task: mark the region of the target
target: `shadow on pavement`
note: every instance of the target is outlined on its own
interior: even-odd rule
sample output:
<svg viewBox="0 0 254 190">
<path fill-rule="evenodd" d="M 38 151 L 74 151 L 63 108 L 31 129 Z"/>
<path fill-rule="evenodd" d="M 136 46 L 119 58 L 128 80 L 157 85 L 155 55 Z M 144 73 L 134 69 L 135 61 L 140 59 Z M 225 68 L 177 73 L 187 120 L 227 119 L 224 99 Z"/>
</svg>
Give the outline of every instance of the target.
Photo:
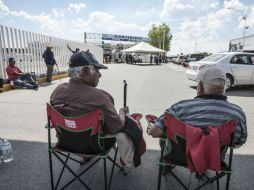
<svg viewBox="0 0 254 190">
<path fill-rule="evenodd" d="M 240 86 L 238 87 L 232 87 L 230 90 L 226 91 L 225 95 L 228 96 L 233 96 L 248 97 L 254 97 L 254 90 L 253 86 Z M 197 88 L 197 86 L 188 86 L 192 89 L 196 90 Z"/>
<path fill-rule="evenodd" d="M 51 85 L 53 85 L 53 83 L 47 82 L 45 83 L 43 83 L 38 86 L 41 87 L 47 87 Z"/>
<path fill-rule="evenodd" d="M 241 86 L 237 87 L 234 87 L 226 92 L 226 95 L 229 96 L 234 96 L 249 97 L 254 97 L 254 90 L 253 86 Z"/>
<path fill-rule="evenodd" d="M 137 64 L 134 63 L 132 64 L 128 64 L 130 65 L 143 66 L 160 66 L 163 64 L 159 64 L 157 65 L 153 63 L 154 64 L 146 63 L 135 63 Z"/>
<path fill-rule="evenodd" d="M 5 164 L 0 164 L 0 189 L 5 190 L 18 190 L 22 189 L 29 190 L 41 190 L 50 189 L 50 182 L 48 158 L 47 143 L 33 142 L 11 140 L 14 153 L 14 159 L 12 162 Z M 125 176 L 117 169 L 115 170 L 114 177 L 111 190 L 149 190 L 156 189 L 157 187 L 158 168 L 157 163 L 159 155 L 159 150 L 148 150 L 142 158 L 142 164 L 137 168 L 133 169 Z M 230 188 L 232 190 L 237 190 L 242 189 L 249 190 L 253 189 L 254 184 L 253 180 L 254 172 L 254 155 L 235 155 L 233 159 L 233 171 Z M 162 178 L 162 189 L 160 190 L 169 189 L 175 190 L 177 189 L 181 189 L 178 183 L 169 175 Z M 96 190 L 100 190 L 104 188 L 103 184 L 103 167 L 101 167 L 98 172 L 92 187 Z M 184 181 L 188 182 L 190 174 L 186 169 L 175 168 L 176 173 L 181 176 Z M 73 176 L 67 171 L 65 171 L 63 177 L 63 182 L 69 181 Z M 66 189 L 79 189 L 84 188 L 77 182 L 76 182 Z M 55 160 L 53 160 L 53 166 L 59 173 L 61 164 Z M 79 171 L 80 166 L 70 161 L 70 165 L 74 167 L 76 171 Z M 216 183 L 203 189 L 216 189 Z M 82 177 L 84 180 L 93 174 L 89 173 Z M 108 173 L 111 165 L 108 163 Z M 221 183 L 222 189 L 225 185 Z M 193 184 L 198 182 L 194 180 Z M 192 179 L 194 179 L 194 175 L 192 175 Z"/>
<path fill-rule="evenodd" d="M 188 86 L 191 88 L 196 90 L 197 88 L 197 86 Z"/>
</svg>

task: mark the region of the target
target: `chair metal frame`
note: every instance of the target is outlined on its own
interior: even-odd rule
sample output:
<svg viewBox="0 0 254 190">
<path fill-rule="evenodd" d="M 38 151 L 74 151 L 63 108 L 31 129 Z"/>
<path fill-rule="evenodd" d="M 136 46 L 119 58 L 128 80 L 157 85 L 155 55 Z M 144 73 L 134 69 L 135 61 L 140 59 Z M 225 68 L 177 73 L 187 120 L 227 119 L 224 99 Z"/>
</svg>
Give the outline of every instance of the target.
<svg viewBox="0 0 254 190">
<path fill-rule="evenodd" d="M 48 132 L 48 145 L 49 161 L 50 171 L 51 189 L 53 190 L 57 190 L 59 186 L 61 179 L 65 169 L 66 169 L 72 174 L 74 178 L 72 179 L 63 186 L 62 185 L 61 190 L 66 188 L 75 181 L 78 180 L 87 190 L 91 190 L 92 188 L 91 189 L 92 182 L 95 176 L 97 171 L 94 174 L 90 180 L 89 183 L 84 182 L 80 177 L 84 174 L 101 160 L 103 160 L 104 172 L 104 186 L 105 190 L 110 190 L 114 171 L 115 166 L 116 166 L 122 171 L 123 171 L 123 167 L 119 165 L 116 161 L 118 150 L 118 148 L 115 148 L 114 158 L 110 158 L 109 154 L 112 148 L 114 148 L 113 146 L 108 150 L 106 150 L 98 154 L 83 154 L 72 152 L 69 151 L 61 148 L 53 147 L 51 141 L 51 129 L 55 129 L 51 124 L 51 118 L 48 114 L 47 119 L 47 124 L 45 128 L 47 128 Z M 85 164 L 85 162 L 76 159 L 71 155 L 75 155 L 80 157 L 81 158 L 98 158 L 92 162 L 85 168 L 80 172 L 78 173 L 74 172 L 67 164 L 68 161 L 71 160 L 81 165 Z M 63 165 L 59 175 L 56 182 L 54 181 L 53 166 L 52 154 L 56 157 L 59 162 Z M 112 161 L 112 167 L 109 180 L 107 178 L 107 165 L 106 160 L 108 159 L 111 163 Z M 103 131 L 103 119 L 102 122 L 102 129 L 100 138 L 104 139 L 109 137 L 105 137 L 105 135 Z M 48 103 L 47 106 L 51 106 Z M 104 142 L 102 145 L 103 145 L 104 148 Z"/>
<path fill-rule="evenodd" d="M 227 176 L 226 186 L 226 190 L 229 190 L 230 176 L 231 178 L 232 170 L 232 166 L 234 138 L 234 133 L 232 133 L 231 136 L 230 144 L 228 145 L 229 149 L 229 159 L 227 165 L 228 166 L 224 168 L 223 167 L 221 171 L 217 172 L 215 172 L 215 176 L 211 177 L 208 177 L 208 176 L 204 174 L 204 177 L 207 179 L 202 183 L 198 185 L 198 186 L 194 188 L 194 190 L 198 190 L 215 181 L 216 181 L 217 190 L 221 189 L 220 188 L 220 186 L 219 179 L 225 176 Z M 161 147 L 160 158 L 158 164 L 159 164 L 159 168 L 158 181 L 157 190 L 160 190 L 161 186 L 161 182 L 162 172 L 163 167 L 168 166 L 172 167 L 173 168 L 169 170 L 170 174 L 176 179 L 183 188 L 183 189 L 188 190 L 191 178 L 191 175 L 190 177 L 189 184 L 187 185 L 185 185 L 181 179 L 172 171 L 176 166 L 182 167 L 186 167 L 180 165 L 168 163 L 163 160 L 164 152 L 164 146 Z M 161 137 L 160 140 L 164 141 L 169 137 Z M 164 134 L 166 134 L 166 128 L 164 128 L 163 131 Z"/>
</svg>

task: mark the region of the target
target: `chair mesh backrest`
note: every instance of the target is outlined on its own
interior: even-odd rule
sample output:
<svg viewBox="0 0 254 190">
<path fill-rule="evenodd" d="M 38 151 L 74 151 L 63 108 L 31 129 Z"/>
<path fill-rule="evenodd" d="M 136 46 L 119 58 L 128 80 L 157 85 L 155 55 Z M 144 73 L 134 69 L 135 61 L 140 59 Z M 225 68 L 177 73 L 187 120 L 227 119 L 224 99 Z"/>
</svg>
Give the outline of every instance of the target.
<svg viewBox="0 0 254 190">
<path fill-rule="evenodd" d="M 72 152 L 81 153 L 92 154 L 101 152 L 103 149 L 100 144 L 99 138 L 102 131 L 102 126 L 103 114 L 101 109 L 97 109 L 97 110 L 88 114 L 75 117 L 71 117 L 65 116 L 57 112 L 54 108 L 47 104 L 47 113 L 51 123 L 51 126 L 56 129 L 58 141 L 57 146 Z"/>
<path fill-rule="evenodd" d="M 167 152 L 167 148 L 165 149 L 164 154 L 164 159 L 167 161 L 173 162 L 172 161 L 178 165 L 182 165 L 187 166 L 186 151 L 186 134 L 187 128 L 189 131 L 191 127 L 192 129 L 196 130 L 200 130 L 204 134 L 201 128 L 197 128 L 189 125 L 181 121 L 177 118 L 169 113 L 165 113 L 164 115 L 165 121 L 164 119 L 164 124 L 166 127 L 166 131 L 165 131 L 169 140 L 170 146 L 171 146 L 170 151 Z M 231 141 L 232 133 L 234 132 L 236 123 L 235 120 L 231 120 L 220 126 L 217 126 L 220 143 L 220 147 L 224 147 L 230 145 Z M 215 126 L 208 126 L 206 127 L 211 127 L 213 128 Z M 227 129 L 230 128 L 230 130 Z"/>
</svg>

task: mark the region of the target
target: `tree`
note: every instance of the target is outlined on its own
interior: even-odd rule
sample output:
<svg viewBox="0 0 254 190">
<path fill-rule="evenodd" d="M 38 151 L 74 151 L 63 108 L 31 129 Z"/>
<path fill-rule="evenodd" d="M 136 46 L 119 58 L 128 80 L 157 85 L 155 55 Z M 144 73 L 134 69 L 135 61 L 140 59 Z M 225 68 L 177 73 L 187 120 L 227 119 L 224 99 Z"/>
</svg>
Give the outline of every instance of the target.
<svg viewBox="0 0 254 190">
<path fill-rule="evenodd" d="M 164 23 L 158 26 L 154 24 L 153 23 L 152 27 L 149 32 L 148 36 L 150 39 L 150 44 L 154 46 L 165 50 L 168 51 L 170 50 L 170 47 L 172 38 L 172 34 L 170 33 L 171 29 L 170 30 L 170 26 Z"/>
</svg>

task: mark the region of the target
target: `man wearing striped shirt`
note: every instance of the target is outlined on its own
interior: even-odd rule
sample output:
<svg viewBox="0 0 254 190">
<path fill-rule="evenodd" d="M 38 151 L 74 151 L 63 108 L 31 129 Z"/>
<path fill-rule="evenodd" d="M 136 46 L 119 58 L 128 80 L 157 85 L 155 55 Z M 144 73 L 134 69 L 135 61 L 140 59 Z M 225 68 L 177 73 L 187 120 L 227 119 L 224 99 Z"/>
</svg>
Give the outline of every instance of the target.
<svg viewBox="0 0 254 190">
<path fill-rule="evenodd" d="M 184 122 L 192 126 L 197 127 L 203 128 L 209 126 L 218 126 L 223 124 L 232 118 L 235 118 L 237 122 L 234 143 L 235 147 L 239 147 L 245 143 L 247 138 L 247 133 L 246 118 L 244 113 L 242 109 L 238 106 L 234 104 L 227 101 L 227 97 L 225 95 L 225 88 L 226 74 L 223 70 L 216 66 L 203 66 L 200 70 L 197 77 L 198 81 L 197 90 L 197 95 L 194 99 L 186 100 L 181 101 L 173 105 L 165 111 L 175 116 Z M 159 137 L 163 135 L 163 120 L 163 114 L 155 123 L 150 132 L 154 138 Z"/>
</svg>

